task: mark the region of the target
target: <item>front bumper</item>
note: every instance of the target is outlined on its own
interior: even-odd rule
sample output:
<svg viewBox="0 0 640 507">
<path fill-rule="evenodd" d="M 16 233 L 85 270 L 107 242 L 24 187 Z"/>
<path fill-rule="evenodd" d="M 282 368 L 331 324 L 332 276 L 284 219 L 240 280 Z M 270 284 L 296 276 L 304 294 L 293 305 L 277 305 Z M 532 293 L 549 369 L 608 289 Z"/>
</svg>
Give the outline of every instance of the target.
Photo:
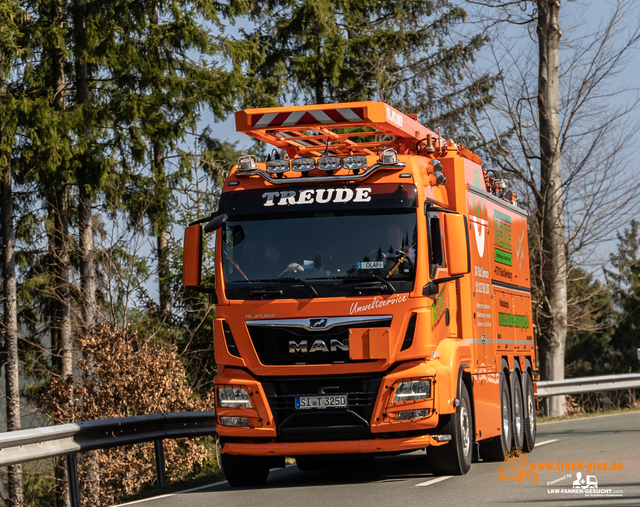
<svg viewBox="0 0 640 507">
<path fill-rule="evenodd" d="M 415 361 L 402 364 L 387 374 L 329 376 L 331 375 L 262 378 L 258 380 L 245 370 L 222 367 L 216 380 L 216 387 L 229 386 L 242 386 L 251 394 L 252 408 L 232 408 L 215 407 L 218 418 L 217 432 L 226 442 L 223 451 L 231 454 L 264 455 L 369 453 L 411 450 L 440 444 L 427 434 L 437 427 L 442 409 L 436 403 L 438 397 L 450 398 L 443 388 L 448 382 L 435 384 L 436 374 L 441 381 L 445 372 L 440 368 L 436 369 L 431 362 Z M 329 388 L 331 393 L 347 394 L 349 407 L 344 410 L 317 409 L 309 410 L 295 410 L 295 396 L 325 394 Z M 425 400 L 394 403 L 394 388 L 401 380 L 428 378 L 432 381 L 431 396 Z M 220 424 L 220 417 L 245 417 L 250 423 L 250 427 L 233 427 Z M 428 417 L 399 421 L 395 418 L 400 411 L 428 410 Z"/>
<path fill-rule="evenodd" d="M 320 442 L 282 442 L 250 443 L 228 442 L 222 445 L 220 453 L 235 455 L 268 456 L 328 455 L 335 454 L 358 454 L 409 451 L 427 447 L 444 445 L 446 441 L 437 441 L 432 435 L 424 435 L 407 438 L 379 438 L 368 440 L 336 441 Z"/>
</svg>

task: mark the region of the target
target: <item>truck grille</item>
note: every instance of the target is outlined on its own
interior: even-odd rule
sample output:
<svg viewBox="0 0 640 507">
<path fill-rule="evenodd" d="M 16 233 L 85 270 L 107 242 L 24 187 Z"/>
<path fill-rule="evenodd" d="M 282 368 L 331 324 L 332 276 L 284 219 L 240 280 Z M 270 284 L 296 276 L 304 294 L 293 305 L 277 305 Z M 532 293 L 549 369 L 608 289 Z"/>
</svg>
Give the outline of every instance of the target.
<svg viewBox="0 0 640 507">
<path fill-rule="evenodd" d="M 343 375 L 337 376 L 272 378 L 263 380 L 263 387 L 275 419 L 279 441 L 305 441 L 342 440 L 371 438 L 370 423 L 382 376 Z M 348 404 L 347 409 L 315 409 L 295 410 L 295 400 L 297 396 L 328 394 L 347 394 Z"/>
<path fill-rule="evenodd" d="M 246 322 L 251 340 L 262 364 L 267 365 L 308 364 L 321 364 L 367 362 L 350 360 L 348 351 L 349 329 L 356 328 L 389 327 L 391 323 L 391 316 L 374 316 L 370 317 L 332 318 L 251 321 Z M 312 327 L 319 322 L 325 325 L 321 328 Z"/>
</svg>

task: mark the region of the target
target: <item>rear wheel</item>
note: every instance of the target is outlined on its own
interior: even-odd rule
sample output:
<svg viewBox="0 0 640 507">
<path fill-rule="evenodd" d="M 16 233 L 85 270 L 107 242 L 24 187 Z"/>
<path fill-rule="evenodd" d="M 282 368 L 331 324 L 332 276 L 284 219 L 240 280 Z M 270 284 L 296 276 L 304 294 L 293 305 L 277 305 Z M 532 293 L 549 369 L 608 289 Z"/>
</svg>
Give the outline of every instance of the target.
<svg viewBox="0 0 640 507">
<path fill-rule="evenodd" d="M 470 399 L 465 385 L 463 382 L 460 401 L 455 414 L 445 415 L 449 418 L 442 429 L 442 434 L 451 434 L 451 441 L 441 446 L 428 447 L 427 458 L 431 471 L 437 475 L 462 475 L 467 473 L 471 466 L 472 458 L 473 426 Z"/>
<path fill-rule="evenodd" d="M 266 458 L 257 456 L 241 456 L 226 454 L 221 454 L 221 464 L 226 478 L 230 485 L 234 487 L 255 486 L 259 486 L 265 483 L 269 473 L 269 464 Z"/>
<path fill-rule="evenodd" d="M 515 371 L 511 373 L 512 380 L 511 384 L 512 388 L 513 412 L 513 426 L 512 430 L 513 436 L 513 447 L 519 451 L 523 449 L 525 425 L 524 408 L 523 397 L 521 384 L 518 373 Z"/>
<path fill-rule="evenodd" d="M 525 417 L 524 422 L 524 437 L 523 451 L 528 453 L 532 451 L 535 445 L 537 429 L 536 420 L 536 408 L 533 387 L 533 383 L 530 375 L 527 371 L 523 376 L 524 408 Z"/>
<path fill-rule="evenodd" d="M 508 454 L 509 454 L 512 436 L 511 431 L 511 400 L 504 373 L 499 373 L 500 390 L 501 424 L 502 434 L 488 441 L 481 443 L 481 457 L 487 461 L 503 461 Z"/>
</svg>

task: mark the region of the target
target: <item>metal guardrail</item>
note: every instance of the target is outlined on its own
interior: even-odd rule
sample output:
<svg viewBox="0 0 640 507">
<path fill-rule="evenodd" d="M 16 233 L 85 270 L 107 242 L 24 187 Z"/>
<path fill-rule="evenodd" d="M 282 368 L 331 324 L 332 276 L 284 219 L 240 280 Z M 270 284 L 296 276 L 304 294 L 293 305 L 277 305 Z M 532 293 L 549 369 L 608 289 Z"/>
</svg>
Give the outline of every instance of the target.
<svg viewBox="0 0 640 507">
<path fill-rule="evenodd" d="M 552 381 L 537 381 L 537 393 L 538 397 L 545 397 L 558 395 L 590 393 L 592 392 L 634 389 L 640 389 L 640 374 L 621 374 L 617 375 L 608 375 L 589 377 L 583 377 Z"/>
<path fill-rule="evenodd" d="M 164 455 L 162 443 L 163 439 L 203 436 L 216 434 L 215 423 L 215 412 L 197 412 L 165 413 L 81 422 L 54 426 L 14 431 L 0 434 L 0 466 L 7 466 L 42 459 L 66 455 L 67 472 L 71 507 L 80 507 L 80 500 L 76 453 L 153 441 L 158 482 L 159 486 L 164 486 L 166 482 Z"/>
</svg>

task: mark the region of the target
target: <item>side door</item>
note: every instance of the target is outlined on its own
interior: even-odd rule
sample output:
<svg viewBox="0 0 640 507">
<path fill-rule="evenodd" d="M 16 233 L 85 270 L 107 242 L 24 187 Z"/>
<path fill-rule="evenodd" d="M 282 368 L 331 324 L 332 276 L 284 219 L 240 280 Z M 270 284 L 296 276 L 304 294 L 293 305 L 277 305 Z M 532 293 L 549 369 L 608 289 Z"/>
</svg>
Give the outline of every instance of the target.
<svg viewBox="0 0 640 507">
<path fill-rule="evenodd" d="M 435 298 L 431 311 L 431 317 L 432 331 L 438 340 L 447 337 L 458 337 L 457 308 L 456 281 L 440 283 L 438 294 Z M 429 276 L 431 280 L 441 279 L 449 277 L 446 261 L 443 213 L 429 210 L 427 214 L 428 252 Z"/>
</svg>

